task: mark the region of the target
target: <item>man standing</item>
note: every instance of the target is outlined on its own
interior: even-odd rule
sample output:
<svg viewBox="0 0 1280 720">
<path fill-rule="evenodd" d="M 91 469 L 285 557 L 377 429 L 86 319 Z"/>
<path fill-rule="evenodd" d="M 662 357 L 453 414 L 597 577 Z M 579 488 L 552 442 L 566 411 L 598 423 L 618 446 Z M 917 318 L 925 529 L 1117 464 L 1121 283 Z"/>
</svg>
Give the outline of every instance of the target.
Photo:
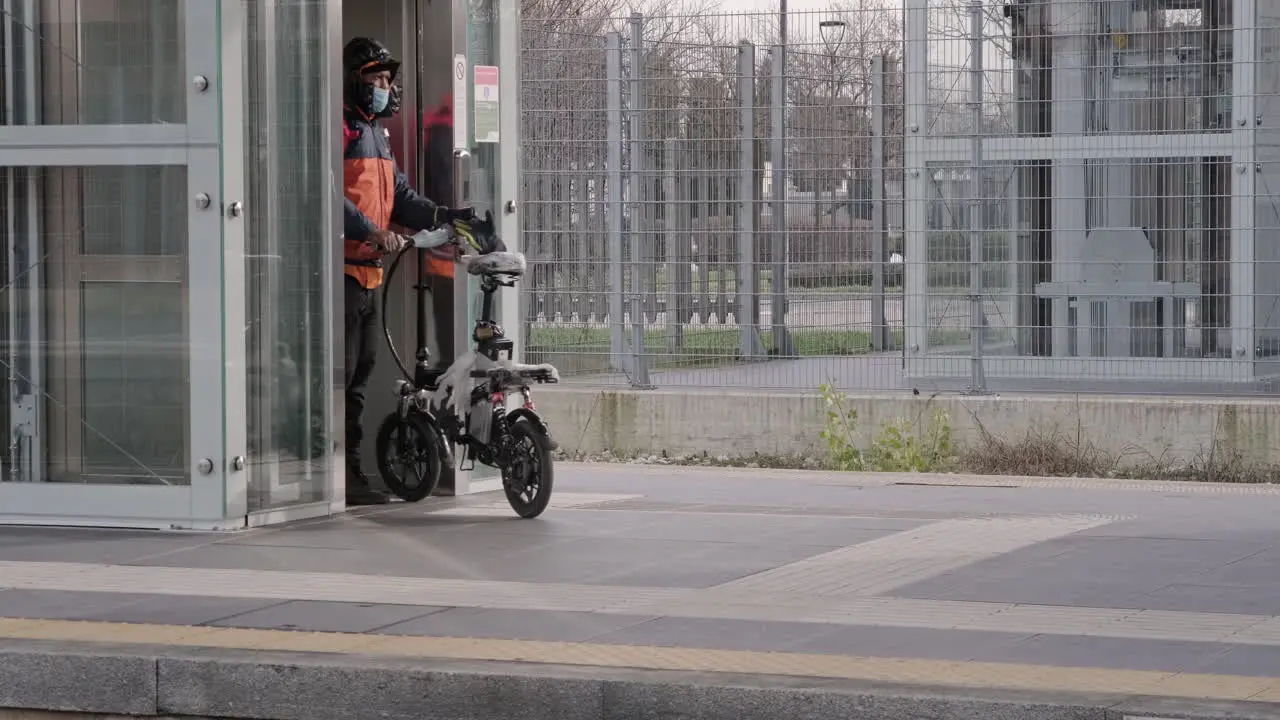
<svg viewBox="0 0 1280 720">
<path fill-rule="evenodd" d="M 395 82 L 400 64 L 383 45 L 369 38 L 356 37 L 344 47 L 344 245 L 345 285 L 344 291 L 346 400 L 346 501 L 349 506 L 388 503 L 389 496 L 373 489 L 361 468 L 362 415 L 365 403 L 365 390 L 373 371 L 380 334 L 377 318 L 378 290 L 383 280 L 383 258 L 403 247 L 403 239 L 388 230 L 390 222 L 414 230 L 432 229 L 449 222 L 465 232 L 473 213 L 468 209 L 452 209 L 432 202 L 414 191 L 394 161 L 388 133 L 379 120 L 393 116 L 399 109 L 400 91 Z"/>
</svg>

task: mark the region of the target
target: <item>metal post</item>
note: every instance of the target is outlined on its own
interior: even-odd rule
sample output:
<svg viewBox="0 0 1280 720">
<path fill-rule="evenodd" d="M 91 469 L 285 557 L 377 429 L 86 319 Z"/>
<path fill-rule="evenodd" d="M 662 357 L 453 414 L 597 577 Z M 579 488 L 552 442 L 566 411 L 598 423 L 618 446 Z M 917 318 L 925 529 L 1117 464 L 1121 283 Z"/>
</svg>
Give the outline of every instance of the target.
<svg viewBox="0 0 1280 720">
<path fill-rule="evenodd" d="M 785 101 L 786 95 L 785 44 L 774 47 L 772 55 L 771 116 L 770 155 L 772 171 L 772 188 L 771 289 L 771 322 L 774 354 L 784 357 L 793 357 L 797 354 L 793 340 L 786 326 L 787 296 L 788 237 L 786 199 L 786 170 Z"/>
<path fill-rule="evenodd" d="M 607 272 L 609 280 L 608 309 L 610 336 L 610 368 L 626 372 L 632 372 L 630 358 L 625 354 L 624 319 L 625 313 L 623 259 L 623 210 L 622 69 L 622 41 L 620 33 L 610 32 L 607 37 L 606 73 L 607 79 L 606 141 L 607 145 L 606 217 L 607 221 Z"/>
<path fill-rule="evenodd" d="M 651 388 L 645 351 L 645 329 L 646 319 L 644 310 L 647 270 L 642 264 L 647 255 L 643 250 L 646 229 L 644 213 L 646 196 L 643 112 L 644 82 L 644 15 L 635 11 L 630 16 L 631 46 L 629 131 L 630 135 L 630 175 L 628 187 L 632 209 L 628 237 L 632 269 L 631 276 L 630 314 L 633 327 L 631 349 L 632 358 L 631 383 L 634 388 Z"/>
<path fill-rule="evenodd" d="M 970 247 L 971 358 L 971 376 L 969 392 L 973 394 L 985 393 L 987 389 L 983 361 L 984 322 L 983 287 L 984 224 L 982 195 L 983 191 L 983 44 L 984 22 L 983 5 L 980 0 L 975 0 L 970 5 L 971 20 L 970 57 L 970 105 L 972 122 L 969 219 Z"/>
<path fill-rule="evenodd" d="M 759 332 L 759 306 L 756 285 L 755 238 L 756 215 L 754 186 L 755 180 L 755 46 L 744 39 L 738 46 L 738 94 L 740 105 L 740 142 L 738 166 L 739 176 L 737 192 L 737 245 L 738 265 L 736 273 L 737 304 L 736 317 L 740 332 L 740 354 L 742 358 L 758 358 L 765 355 Z"/>
<path fill-rule="evenodd" d="M 875 351 L 893 350 L 893 341 L 889 331 L 886 315 L 885 263 L 887 235 L 887 216 L 885 205 L 885 178 L 886 78 L 886 64 L 884 56 L 875 56 L 872 60 L 871 72 L 872 76 L 871 100 L 872 104 L 871 174 L 872 228 L 872 295 L 871 300 L 872 346 Z M 849 183 L 852 188 L 852 176 Z"/>
<path fill-rule="evenodd" d="M 654 389 L 649 380 L 649 372 L 647 356 L 644 351 L 645 333 L 643 298 L 637 294 L 632 294 L 630 298 L 630 312 L 633 319 L 631 340 L 633 351 L 632 363 L 634 368 L 630 383 L 633 389 Z"/>
<path fill-rule="evenodd" d="M 663 148 L 663 194 L 662 201 L 665 214 L 663 227 L 666 273 L 665 331 L 668 352 L 676 353 L 683 345 L 683 299 L 685 290 L 682 280 L 689 264 L 681 261 L 684 254 L 680 247 L 690 240 L 682 230 L 679 220 L 681 206 L 676 197 L 676 139 L 665 138 Z"/>
</svg>

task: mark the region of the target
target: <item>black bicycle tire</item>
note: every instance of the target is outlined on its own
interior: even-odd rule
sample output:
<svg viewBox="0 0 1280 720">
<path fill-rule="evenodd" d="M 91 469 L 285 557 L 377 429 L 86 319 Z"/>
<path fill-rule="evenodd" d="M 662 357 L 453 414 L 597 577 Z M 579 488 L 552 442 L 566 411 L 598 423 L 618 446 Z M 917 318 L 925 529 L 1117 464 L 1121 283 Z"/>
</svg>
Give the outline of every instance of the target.
<svg viewBox="0 0 1280 720">
<path fill-rule="evenodd" d="M 442 442 L 440 432 L 434 425 L 421 415 L 412 413 L 402 418 L 399 413 L 393 412 L 386 417 L 379 427 L 375 443 L 378 469 L 384 483 L 393 494 L 405 501 L 416 503 L 432 495 L 438 487 L 441 478 L 443 463 L 441 448 Z M 394 432 L 402 426 L 411 427 L 416 435 L 426 439 L 429 449 L 429 456 L 430 477 L 417 486 L 409 488 L 388 464 L 388 453 Z"/>
<path fill-rule="evenodd" d="M 527 435 L 531 438 L 540 457 L 540 468 L 539 489 L 531 503 L 525 503 L 504 483 L 503 490 L 509 504 L 519 517 L 526 519 L 534 519 L 540 516 L 547 508 L 551 499 L 554 482 L 554 461 L 553 444 L 546 432 L 525 418 L 519 418 L 511 424 L 508 431 L 512 436 Z"/>
</svg>

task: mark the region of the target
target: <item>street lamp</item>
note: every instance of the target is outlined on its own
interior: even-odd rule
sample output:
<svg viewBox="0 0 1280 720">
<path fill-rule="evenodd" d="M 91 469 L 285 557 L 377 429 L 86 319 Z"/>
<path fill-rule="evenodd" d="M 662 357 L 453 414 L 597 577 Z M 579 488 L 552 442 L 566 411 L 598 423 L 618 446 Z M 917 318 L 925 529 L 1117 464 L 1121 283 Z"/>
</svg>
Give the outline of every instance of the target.
<svg viewBox="0 0 1280 720">
<path fill-rule="evenodd" d="M 820 35 L 829 52 L 833 52 L 835 47 L 837 47 L 843 38 L 844 33 L 847 27 L 847 23 L 843 20 L 834 19 L 836 20 L 822 20 L 819 25 Z"/>
<path fill-rule="evenodd" d="M 843 40 L 847 25 L 844 20 L 832 19 L 820 21 L 819 26 L 819 33 L 828 54 L 830 74 L 829 107 L 829 118 L 834 126 L 834 102 L 839 89 L 837 84 L 835 63 L 836 59 L 836 52 Z M 821 221 L 821 184 L 816 182 L 814 186 L 815 214 L 815 221 L 820 227 Z M 836 189 L 832 187 L 832 226 L 834 229 L 835 217 L 835 207 Z M 839 146 L 840 138 L 836 137 L 838 131 L 832 133 L 835 145 Z M 850 218 L 852 221 L 853 208 L 849 207 Z"/>
</svg>

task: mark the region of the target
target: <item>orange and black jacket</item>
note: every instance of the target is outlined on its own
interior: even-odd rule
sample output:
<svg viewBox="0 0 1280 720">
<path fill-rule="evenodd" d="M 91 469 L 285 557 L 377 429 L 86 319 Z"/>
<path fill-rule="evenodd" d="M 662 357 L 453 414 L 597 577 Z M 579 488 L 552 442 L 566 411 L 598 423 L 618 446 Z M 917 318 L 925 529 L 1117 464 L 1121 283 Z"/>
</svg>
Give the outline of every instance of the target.
<svg viewBox="0 0 1280 720">
<path fill-rule="evenodd" d="M 383 280 L 382 255 L 364 244 L 373 231 L 387 229 L 392 222 L 412 230 L 431 229 L 437 226 L 438 206 L 413 190 L 396 164 L 391 148 L 388 132 L 375 120 L 368 119 L 360 112 L 347 108 L 344 112 L 344 244 L 345 272 L 366 288 L 378 288 Z"/>
</svg>

